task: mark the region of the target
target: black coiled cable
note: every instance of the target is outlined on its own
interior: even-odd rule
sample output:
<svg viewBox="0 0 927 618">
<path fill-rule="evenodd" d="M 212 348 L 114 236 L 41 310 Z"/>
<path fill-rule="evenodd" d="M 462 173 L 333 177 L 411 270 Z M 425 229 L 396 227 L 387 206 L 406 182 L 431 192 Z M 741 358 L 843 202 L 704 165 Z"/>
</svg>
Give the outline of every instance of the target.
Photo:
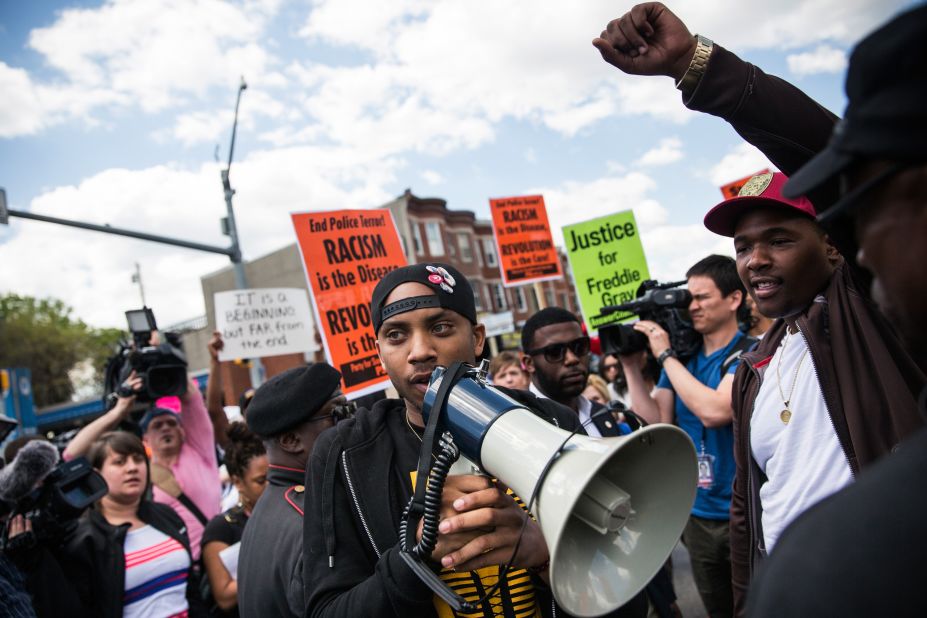
<svg viewBox="0 0 927 618">
<path fill-rule="evenodd" d="M 437 456 L 428 478 L 424 498 L 423 527 L 421 540 L 410 550 L 421 561 L 429 559 L 437 544 L 443 489 L 451 466 L 458 460 L 460 453 L 449 432 L 444 432 L 439 440 L 440 452 Z M 402 551 L 407 551 L 406 542 L 406 536 L 410 515 L 410 510 L 414 500 L 414 495 L 406 507 L 402 515 L 399 533 Z"/>
</svg>

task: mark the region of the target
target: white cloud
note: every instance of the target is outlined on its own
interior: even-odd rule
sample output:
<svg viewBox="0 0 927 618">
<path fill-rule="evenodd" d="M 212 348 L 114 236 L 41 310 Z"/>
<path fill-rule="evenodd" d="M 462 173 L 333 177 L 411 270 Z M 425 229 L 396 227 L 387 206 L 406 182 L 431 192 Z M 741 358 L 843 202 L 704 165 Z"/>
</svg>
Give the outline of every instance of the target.
<svg viewBox="0 0 927 618">
<path fill-rule="evenodd" d="M 708 180 L 718 187 L 755 173 L 763 169 L 778 170 L 761 152 L 751 145 L 746 143 L 742 143 L 735 147 L 708 171 Z"/>
<path fill-rule="evenodd" d="M 284 76 L 272 69 L 277 59 L 257 43 L 268 20 L 276 9 L 277 1 L 236 3 L 222 0 L 107 0 L 100 8 L 63 9 L 51 25 L 33 30 L 28 37 L 28 46 L 42 56 L 46 65 L 58 73 L 55 78 L 39 82 L 27 74 L 9 75 L 11 69 L 4 64 L 0 73 L 0 85 L 20 85 L 18 97 L 5 101 L 3 116 L 21 118 L 13 128 L 0 124 L 0 136 L 30 134 L 72 118 L 95 124 L 94 111 L 111 106 L 136 106 L 149 113 L 204 99 L 213 88 L 222 88 L 233 93 L 241 74 L 253 76 L 255 83 L 278 87 L 286 83 Z"/>
<path fill-rule="evenodd" d="M 433 170 L 425 170 L 421 172 L 422 179 L 428 184 L 432 186 L 438 185 L 444 182 L 444 177 L 439 173 Z"/>
<path fill-rule="evenodd" d="M 838 73 L 844 70 L 848 64 L 845 52 L 827 45 L 821 45 L 809 52 L 790 55 L 786 58 L 790 72 L 799 76 L 803 76 L 821 73 Z"/>
<path fill-rule="evenodd" d="M 0 61 L 0 92 L 4 93 L 5 102 L 0 107 L 0 137 L 12 137 L 34 133 L 40 130 L 45 124 L 40 108 L 38 95 L 30 78 L 26 71 L 8 66 Z"/>
<path fill-rule="evenodd" d="M 652 195 L 658 187 L 656 181 L 647 174 L 635 171 L 622 176 L 608 176 L 588 182 L 566 182 L 559 186 L 529 190 L 524 193 L 542 193 L 544 197 L 552 227 L 556 228 L 633 208 L 641 233 L 641 238 L 648 261 L 651 277 L 662 280 L 681 279 L 688 268 L 701 258 L 713 253 L 732 255 L 733 247 L 731 240 L 711 233 L 702 224 L 678 225 L 670 223 L 668 212 Z M 559 231 L 554 234 L 556 244 L 562 245 L 562 236 Z"/>
<path fill-rule="evenodd" d="M 139 303 L 137 289 L 130 281 L 136 260 L 142 264 L 146 295 L 161 323 L 170 324 L 204 313 L 200 276 L 228 265 L 228 258 L 159 244 L 14 218 L 6 233 L 10 237 L 0 245 L 0 263 L 29 266 L 6 269 L 1 290 L 31 295 L 60 297 L 75 309 L 75 314 L 91 324 L 124 327 L 123 310 Z M 377 207 L 393 197 L 382 188 L 394 182 L 399 160 L 367 158 L 361 153 L 340 149 L 291 148 L 255 153 L 232 166 L 236 216 L 245 257 L 250 260 L 294 241 L 289 212 Z M 103 224 L 225 247 L 229 240 L 219 232 L 219 220 L 225 213 L 218 165 L 208 164 L 196 169 L 180 169 L 166 164 L 140 170 L 108 169 L 88 178 L 75 186 L 62 186 L 34 198 L 28 208 L 36 213 Z"/>
<path fill-rule="evenodd" d="M 529 189 L 524 194 L 543 194 L 552 229 L 558 229 L 563 226 L 621 211 L 633 209 L 638 223 L 642 229 L 652 228 L 662 224 L 667 220 L 667 211 L 659 202 L 649 195 L 658 186 L 652 177 L 640 172 L 631 172 L 622 176 L 610 175 L 588 182 L 568 181 L 558 186 Z M 555 240 L 559 245 L 563 239 L 555 233 Z"/>
<path fill-rule="evenodd" d="M 682 144 L 681 140 L 676 137 L 669 137 L 661 140 L 658 146 L 649 150 L 642 155 L 639 161 L 640 165 L 645 166 L 657 166 L 666 165 L 678 161 L 683 157 Z"/>
<path fill-rule="evenodd" d="M 263 139 L 278 145 L 309 143 L 321 136 L 337 144 L 371 147 L 389 157 L 408 149 L 440 154 L 494 140 L 496 124 L 507 118 L 539 124 L 570 137 L 612 116 L 648 116 L 679 124 L 692 118 L 669 79 L 628 77 L 602 62 L 588 42 L 619 12 L 610 1 L 596 0 L 569 7 L 519 0 L 502 4 L 488 0 L 398 0 L 386 3 L 373 0 L 316 0 L 308 6 L 298 34 L 321 46 L 350 48 L 362 53 L 368 64 L 323 61 L 283 63 L 276 55 L 280 47 L 267 33 L 284 0 L 106 0 L 101 7 L 63 10 L 51 25 L 32 31 L 28 44 L 65 79 L 37 83 L 34 76 L 17 76 L 16 83 L 31 78 L 1 119 L 0 136 L 33 133 L 71 117 L 95 123 L 94 111 L 111 106 L 138 106 L 147 111 L 177 109 L 180 116 L 174 131 L 157 133 L 162 138 L 171 135 L 186 145 L 214 139 L 218 124 L 203 105 L 209 93 L 219 89 L 232 94 L 242 73 L 255 89 L 280 91 L 280 97 L 267 96 L 277 107 L 266 113 L 278 126 L 262 129 Z M 898 0 L 874 5 L 864 0 L 784 1 L 774 5 L 757 3 L 719 4 L 682 0 L 672 7 L 694 31 L 704 32 L 730 49 L 791 48 L 824 42 L 849 43 L 904 2 Z M 208 103 L 227 110 L 228 101 Z"/>
<path fill-rule="evenodd" d="M 890 15 L 911 4 L 906 0 L 888 0 L 878 3 L 867 0 L 817 0 L 813 3 L 802 0 L 783 0 L 774 3 L 746 2 L 724 2 L 708 3 L 697 0 L 682 0 L 672 5 L 672 10 L 683 19 L 692 32 L 699 32 L 732 50 L 765 49 L 792 49 L 826 41 L 831 41 L 849 44 L 855 43 L 888 19 Z"/>
</svg>

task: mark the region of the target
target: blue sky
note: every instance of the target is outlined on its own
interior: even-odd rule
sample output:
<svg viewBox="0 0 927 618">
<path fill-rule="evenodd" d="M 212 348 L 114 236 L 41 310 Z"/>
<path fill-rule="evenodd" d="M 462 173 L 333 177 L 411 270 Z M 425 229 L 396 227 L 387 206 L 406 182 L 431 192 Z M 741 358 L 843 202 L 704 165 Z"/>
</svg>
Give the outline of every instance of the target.
<svg viewBox="0 0 927 618">
<path fill-rule="evenodd" d="M 224 209 L 215 151 L 226 157 L 238 76 L 247 79 L 232 174 L 236 209 L 246 258 L 259 256 L 294 240 L 288 212 L 379 206 L 409 187 L 416 195 L 445 197 L 450 207 L 488 216 L 488 198 L 543 192 L 555 226 L 634 207 L 653 275 L 677 280 L 689 265 L 710 251 L 730 252 L 729 242 L 701 229 L 701 215 L 721 198 L 717 186 L 767 165 L 760 154 L 744 145 L 725 122 L 686 111 L 668 78 L 626 77 L 604 63 L 590 43 L 608 21 L 631 7 L 604 1 L 576 3 L 472 0 L 313 0 L 131 0 L 17 3 L 1 0 L 0 17 L 0 181 L 12 207 L 225 245 L 217 226 Z M 140 261 L 148 299 L 163 325 L 203 314 L 199 277 L 226 265 L 225 258 L 16 219 L 0 231 L 0 291 L 62 298 L 91 324 L 123 326 L 123 311 L 140 302 L 130 276 Z M 768 71 L 790 80 L 833 111 L 842 112 L 846 53 L 857 39 L 911 3 L 844 0 L 704 3 L 689 0 L 671 5 L 693 32 L 700 32 Z"/>
</svg>

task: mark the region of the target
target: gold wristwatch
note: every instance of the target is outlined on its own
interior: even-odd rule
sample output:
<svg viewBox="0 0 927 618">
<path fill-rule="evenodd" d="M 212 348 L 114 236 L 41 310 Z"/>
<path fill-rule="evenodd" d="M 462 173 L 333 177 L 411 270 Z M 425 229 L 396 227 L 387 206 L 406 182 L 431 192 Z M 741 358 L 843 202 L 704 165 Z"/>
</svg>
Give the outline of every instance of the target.
<svg viewBox="0 0 927 618">
<path fill-rule="evenodd" d="M 682 77 L 676 84 L 676 88 L 686 94 L 693 92 L 706 70 L 713 47 L 713 42 L 709 39 L 701 35 L 696 34 L 697 44 L 696 49 L 688 68 Z"/>
</svg>

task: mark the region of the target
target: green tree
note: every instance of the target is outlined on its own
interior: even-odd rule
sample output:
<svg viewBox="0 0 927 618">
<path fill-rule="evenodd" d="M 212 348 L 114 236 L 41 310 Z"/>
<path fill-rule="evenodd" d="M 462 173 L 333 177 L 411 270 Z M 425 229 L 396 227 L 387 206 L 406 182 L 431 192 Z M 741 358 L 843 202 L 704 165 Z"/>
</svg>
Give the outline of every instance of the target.
<svg viewBox="0 0 927 618">
<path fill-rule="evenodd" d="M 41 407 L 69 400 L 74 392 L 74 385 L 70 373 L 80 362 L 87 362 L 92 369 L 91 381 L 99 385 L 102 393 L 102 373 L 107 357 L 113 353 L 115 345 L 124 334 L 116 329 L 95 329 L 74 317 L 72 309 L 59 299 L 41 299 L 13 294 L 0 295 L 0 367 L 28 367 L 32 373 L 33 396 L 37 406 Z"/>
</svg>

